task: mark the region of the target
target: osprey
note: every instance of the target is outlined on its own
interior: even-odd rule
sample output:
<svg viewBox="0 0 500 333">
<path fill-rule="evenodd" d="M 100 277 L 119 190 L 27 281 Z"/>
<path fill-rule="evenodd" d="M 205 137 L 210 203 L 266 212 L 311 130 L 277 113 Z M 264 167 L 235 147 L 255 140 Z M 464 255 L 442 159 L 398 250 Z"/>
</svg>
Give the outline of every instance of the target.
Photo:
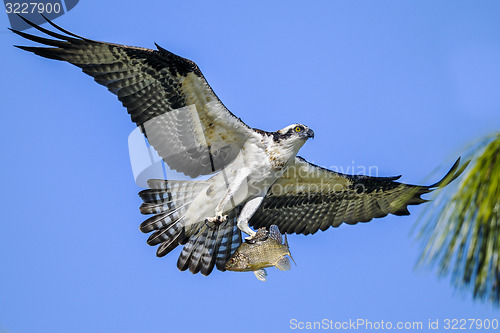
<svg viewBox="0 0 500 333">
<path fill-rule="evenodd" d="M 421 195 L 447 184 L 461 173 L 466 165 L 459 168 L 459 159 L 443 179 L 429 186 L 411 185 L 397 182 L 398 177 L 377 177 L 346 175 L 317 166 L 296 155 L 308 139 L 314 137 L 314 132 L 303 124 L 294 124 L 272 133 L 249 127 L 226 108 L 211 89 L 197 65 L 156 45 L 157 50 L 113 44 L 91 40 L 74 34 L 47 20 L 60 33 L 45 29 L 23 18 L 29 24 L 41 32 L 54 38 L 41 37 L 10 29 L 17 35 L 50 47 L 16 46 L 44 57 L 68 62 L 77 66 L 116 95 L 151 144 L 169 167 L 193 178 L 203 175 L 213 175 L 207 180 L 182 181 L 159 179 L 149 179 L 149 188 L 138 193 L 144 202 L 140 208 L 141 213 L 153 215 L 139 226 L 143 233 L 152 233 L 147 241 L 149 245 L 158 246 L 156 256 L 164 256 L 179 245 L 184 245 L 177 264 L 179 269 L 209 275 L 215 267 L 223 271 L 225 262 L 242 242 L 241 230 L 251 237 L 256 233 L 251 229 L 277 225 L 282 233 L 313 234 L 344 223 L 353 224 L 391 215 L 409 215 L 408 206 L 425 202 Z"/>
</svg>

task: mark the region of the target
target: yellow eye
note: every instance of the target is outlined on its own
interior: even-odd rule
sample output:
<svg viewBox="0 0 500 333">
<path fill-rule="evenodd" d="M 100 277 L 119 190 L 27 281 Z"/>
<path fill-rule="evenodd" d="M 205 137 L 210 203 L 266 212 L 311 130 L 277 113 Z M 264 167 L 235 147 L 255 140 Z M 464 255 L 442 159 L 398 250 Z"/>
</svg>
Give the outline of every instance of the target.
<svg viewBox="0 0 500 333">
<path fill-rule="evenodd" d="M 302 131 L 302 127 L 300 126 L 296 126 L 294 129 L 295 132 L 301 132 Z"/>
</svg>

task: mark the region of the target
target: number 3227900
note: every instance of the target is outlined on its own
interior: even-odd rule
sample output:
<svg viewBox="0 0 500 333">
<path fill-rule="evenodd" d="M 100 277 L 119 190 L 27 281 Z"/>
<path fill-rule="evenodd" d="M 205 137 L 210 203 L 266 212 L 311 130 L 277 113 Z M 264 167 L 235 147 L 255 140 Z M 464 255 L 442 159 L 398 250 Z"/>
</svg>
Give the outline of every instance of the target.
<svg viewBox="0 0 500 333">
<path fill-rule="evenodd" d="M 444 319 L 444 324 L 443 329 L 450 330 L 469 330 L 474 329 L 478 330 L 487 329 L 485 330 L 492 329 L 496 330 L 499 326 L 499 323 L 497 319 L 491 319 L 493 320 L 487 319 L 482 320 L 480 319 Z"/>
<path fill-rule="evenodd" d="M 19 14 L 42 13 L 60 13 L 62 9 L 60 3 L 50 3 L 24 2 L 19 3 L 5 3 L 6 9 L 6 13 L 9 14 L 13 13 L 14 14 Z"/>
</svg>

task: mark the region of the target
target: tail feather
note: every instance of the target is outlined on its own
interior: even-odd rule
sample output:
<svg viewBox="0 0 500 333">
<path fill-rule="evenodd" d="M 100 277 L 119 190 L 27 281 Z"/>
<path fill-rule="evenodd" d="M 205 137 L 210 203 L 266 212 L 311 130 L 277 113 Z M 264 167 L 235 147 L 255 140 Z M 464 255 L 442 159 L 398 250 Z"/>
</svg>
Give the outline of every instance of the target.
<svg viewBox="0 0 500 333">
<path fill-rule="evenodd" d="M 209 275 L 215 266 L 220 270 L 224 270 L 224 264 L 231 254 L 241 243 L 241 233 L 237 227 L 236 220 L 237 214 L 232 214 L 227 221 L 220 225 L 214 226 L 203 225 L 203 229 L 197 234 L 192 236 L 184 247 L 179 257 L 177 265 L 179 270 L 183 271 L 189 269 L 192 273 L 196 273 L 200 272 L 204 275 Z"/>
<path fill-rule="evenodd" d="M 209 231 L 207 225 L 196 235 L 192 236 L 188 242 L 184 247 L 179 257 L 178 262 L 178 268 L 183 271 L 189 268 L 190 272 L 196 274 L 199 270 L 199 262 L 201 258 L 201 253 L 203 249 L 205 244 L 205 240 L 209 238 L 207 236 Z"/>
<path fill-rule="evenodd" d="M 189 240 L 184 246 L 179 257 L 177 262 L 177 266 L 180 271 L 184 271 L 188 269 L 189 265 L 189 261 L 192 251 L 195 246 L 196 241 L 198 237 L 192 236 Z"/>
<path fill-rule="evenodd" d="M 208 239 L 209 228 L 206 224 L 197 234 L 190 237 L 188 242 L 184 247 L 178 259 L 177 265 L 179 270 L 183 271 L 189 269 L 194 274 L 198 272 L 198 264 L 201 257 L 201 252 L 203 251 L 205 244 L 205 240 Z"/>
<path fill-rule="evenodd" d="M 196 192 L 200 192 L 202 190 L 206 188 L 210 185 L 208 182 L 202 181 L 179 181 L 171 180 L 155 179 L 151 179 L 146 182 L 151 190 L 157 190 L 168 191 L 174 193 Z"/>
<path fill-rule="evenodd" d="M 140 230 L 145 233 L 153 232 L 147 240 L 148 244 L 153 246 L 161 244 L 157 251 L 157 256 L 164 256 L 176 247 L 181 242 L 185 240 L 184 223 L 184 215 L 197 194 L 208 187 L 208 184 L 204 182 L 182 181 L 172 181 L 152 179 L 147 182 L 151 188 L 140 192 L 139 195 L 144 201 L 140 209 L 142 214 L 156 214 L 143 222 L 140 226 Z"/>
<path fill-rule="evenodd" d="M 218 249 L 220 245 L 221 241 L 223 237 L 223 232 L 221 229 L 220 232 L 214 232 L 213 230 L 209 237 L 207 237 L 208 244 L 206 243 L 201 259 L 201 265 L 200 269 L 201 273 L 206 276 L 210 274 L 213 269 L 215 265 L 216 253 L 217 255 L 218 251 L 214 251 L 214 249 Z M 213 250 L 210 245 L 210 244 L 215 244 Z"/>
<path fill-rule="evenodd" d="M 219 225 L 209 225 L 202 221 L 184 221 L 184 215 L 196 196 L 202 191 L 208 188 L 209 184 L 205 182 L 182 181 L 148 180 L 150 188 L 139 193 L 144 202 L 140 209 L 142 214 L 155 214 L 140 225 L 140 230 L 145 233 L 152 232 L 146 243 L 153 246 L 159 245 L 156 254 L 159 257 L 165 256 L 179 245 L 185 244 L 180 254 L 177 265 L 181 271 L 188 270 L 194 274 L 200 272 L 204 275 L 209 275 L 216 266 L 220 270 L 225 270 L 224 265 L 231 254 L 241 243 L 241 233 L 237 226 L 236 219 L 239 213 L 239 207 L 231 212 L 226 222 Z"/>
<path fill-rule="evenodd" d="M 211 247 L 214 245 L 212 241 L 213 239 L 214 230 L 207 226 L 205 226 L 204 230 L 196 242 L 196 246 L 192 249 L 191 258 L 189 265 L 189 269 L 191 273 L 195 274 L 199 272 L 201 268 L 200 266 L 201 262 L 201 258 L 206 251 L 210 251 Z"/>
<path fill-rule="evenodd" d="M 192 197 L 198 193 L 194 191 L 186 192 L 169 192 L 166 190 L 153 190 L 150 189 L 139 192 L 139 195 L 144 202 L 153 204 L 158 203 L 165 203 L 174 202 L 182 199 L 188 197 Z"/>
<path fill-rule="evenodd" d="M 234 223 L 230 224 L 228 223 L 220 227 L 218 232 L 216 231 L 212 233 L 211 242 L 215 244 L 213 248 L 206 246 L 201 259 L 201 273 L 206 276 L 210 274 L 216 264 L 218 269 L 224 271 L 225 269 L 225 263 L 230 256 L 241 243 L 241 233 L 237 227 L 236 219 L 239 214 L 239 209 L 238 206 L 234 213 Z M 231 251 L 226 251 L 228 247 Z M 232 245 L 228 245 L 230 241 Z"/>
<path fill-rule="evenodd" d="M 170 220 L 174 220 L 179 218 L 184 215 L 187 209 L 196 196 L 210 185 L 204 182 L 177 181 L 155 180 L 149 180 L 148 185 L 152 188 L 139 192 L 139 195 L 144 202 L 140 208 L 141 214 L 158 214 L 166 212 L 168 215 L 161 215 L 164 217 L 169 216 Z M 148 220 L 141 225 L 141 230 L 146 225 L 152 221 Z M 151 230 L 146 228 L 144 232 L 150 232 Z M 158 221 L 161 219 L 159 216 Z"/>
<path fill-rule="evenodd" d="M 141 232 L 146 233 L 150 232 L 154 230 L 157 230 L 167 225 L 165 220 L 169 215 L 169 213 L 161 213 L 163 214 L 158 214 L 151 217 L 146 220 L 142 223 L 141 223 L 139 228 Z"/>
<path fill-rule="evenodd" d="M 213 253 L 218 253 L 213 249 L 217 249 L 217 245 L 216 240 L 219 233 L 216 229 L 208 227 L 206 231 L 205 237 L 205 241 L 201 247 L 201 241 L 200 239 L 199 252 L 199 259 L 195 256 L 193 256 L 193 260 L 190 266 L 190 270 L 193 274 L 201 271 L 203 275 L 208 275 L 213 269 L 215 263 L 214 260 L 207 260 L 207 258 L 214 257 Z"/>
<path fill-rule="evenodd" d="M 170 242 L 173 238 L 177 238 L 178 234 L 183 230 L 183 226 L 179 219 L 175 221 L 170 225 L 154 232 L 148 239 L 147 242 L 148 245 L 154 246 L 164 242 Z"/>
<path fill-rule="evenodd" d="M 159 214 L 163 213 L 169 215 L 179 215 L 177 216 L 183 215 L 189 206 L 192 202 L 194 198 L 190 197 L 191 198 L 184 198 L 183 200 L 175 201 L 168 203 L 157 204 L 143 203 L 140 208 L 140 212 L 145 215 L 150 214 Z"/>
<path fill-rule="evenodd" d="M 141 214 L 158 214 L 167 211 L 172 211 L 176 209 L 181 216 L 185 211 L 178 211 L 182 207 L 187 208 L 194 198 L 198 194 L 209 186 L 207 182 L 177 181 L 170 181 L 164 180 L 152 179 L 148 181 L 149 189 L 139 192 L 139 195 L 144 202 L 140 208 Z"/>
<path fill-rule="evenodd" d="M 215 264 L 218 270 L 225 271 L 225 263 L 232 253 L 238 248 L 242 241 L 241 232 L 238 228 L 236 222 L 229 228 L 228 228 L 221 241 L 216 258 Z"/>
<path fill-rule="evenodd" d="M 182 227 L 180 232 L 179 232 L 168 240 L 163 242 L 158 248 L 156 253 L 157 257 L 162 257 L 169 253 L 178 246 L 185 236 L 184 234 L 184 230 Z"/>
</svg>

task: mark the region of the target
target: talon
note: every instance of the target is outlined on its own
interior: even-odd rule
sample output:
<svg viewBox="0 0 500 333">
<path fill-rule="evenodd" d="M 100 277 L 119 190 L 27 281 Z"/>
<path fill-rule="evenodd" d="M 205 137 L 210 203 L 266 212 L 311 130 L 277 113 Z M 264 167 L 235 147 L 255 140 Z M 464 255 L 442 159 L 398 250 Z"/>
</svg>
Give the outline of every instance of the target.
<svg viewBox="0 0 500 333">
<path fill-rule="evenodd" d="M 251 230 L 247 230 L 249 231 L 244 231 L 246 232 L 250 235 L 249 237 L 245 237 L 245 242 L 251 243 L 255 243 L 256 240 L 255 239 L 256 232 L 255 232 Z M 252 232 L 250 233 L 247 232 Z"/>
<path fill-rule="evenodd" d="M 226 215 L 217 215 L 214 217 L 210 217 L 205 219 L 205 224 L 211 224 L 215 226 L 217 226 L 227 221 L 228 220 L 228 216 Z"/>
<path fill-rule="evenodd" d="M 210 217 L 205 219 L 206 223 L 215 223 L 217 221 L 217 217 Z"/>
<path fill-rule="evenodd" d="M 209 228 L 212 229 L 216 228 L 215 227 L 215 224 L 207 218 L 207 219 L 204 220 L 205 225 Z"/>
<path fill-rule="evenodd" d="M 246 243 L 252 244 L 256 243 L 256 241 L 251 235 L 250 237 L 245 237 L 244 240 Z"/>
</svg>

